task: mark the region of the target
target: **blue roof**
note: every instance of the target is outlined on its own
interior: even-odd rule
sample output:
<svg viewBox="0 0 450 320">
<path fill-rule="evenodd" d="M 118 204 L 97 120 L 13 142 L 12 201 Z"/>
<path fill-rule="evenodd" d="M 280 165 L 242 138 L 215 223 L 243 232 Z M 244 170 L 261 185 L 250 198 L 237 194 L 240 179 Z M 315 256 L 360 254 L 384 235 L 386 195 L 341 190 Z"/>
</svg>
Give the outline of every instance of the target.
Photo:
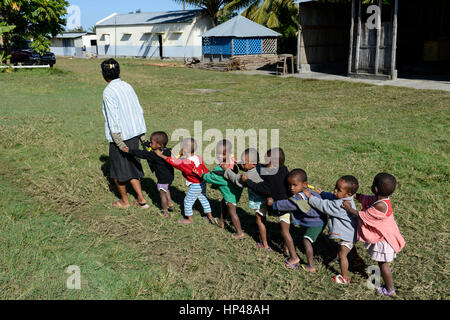
<svg viewBox="0 0 450 320">
<path fill-rule="evenodd" d="M 177 11 L 158 12 L 146 13 L 120 14 L 112 16 L 108 19 L 107 19 L 95 25 L 100 26 L 128 25 L 158 24 L 177 23 L 188 23 L 193 21 L 193 19 L 201 14 L 202 10 L 179 10 Z"/>
<path fill-rule="evenodd" d="M 240 15 L 239 15 L 221 24 L 216 27 L 211 29 L 202 35 L 202 37 L 277 37 L 282 35 L 272 30 L 250 20 Z"/>
</svg>

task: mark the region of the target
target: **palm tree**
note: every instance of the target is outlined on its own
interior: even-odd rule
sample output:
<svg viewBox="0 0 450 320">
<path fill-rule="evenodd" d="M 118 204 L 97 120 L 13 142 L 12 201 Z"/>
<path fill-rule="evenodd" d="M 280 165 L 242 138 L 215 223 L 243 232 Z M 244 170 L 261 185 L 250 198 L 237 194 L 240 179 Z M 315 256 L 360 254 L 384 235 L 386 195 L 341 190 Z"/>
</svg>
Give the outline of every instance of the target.
<svg viewBox="0 0 450 320">
<path fill-rule="evenodd" d="M 234 0 L 224 7 L 228 9 L 238 10 L 246 8 L 242 15 L 258 23 L 274 29 L 278 29 L 284 25 L 291 25 L 296 27 L 298 22 L 298 5 L 292 0 Z"/>
<path fill-rule="evenodd" d="M 298 29 L 298 20 L 299 6 L 292 0 L 234 0 L 224 7 L 224 9 L 235 10 L 240 10 L 245 9 L 242 13 L 242 15 L 262 25 L 275 30 L 283 35 L 278 41 L 279 50 L 285 52 L 296 52 L 296 36 Z"/>
</svg>

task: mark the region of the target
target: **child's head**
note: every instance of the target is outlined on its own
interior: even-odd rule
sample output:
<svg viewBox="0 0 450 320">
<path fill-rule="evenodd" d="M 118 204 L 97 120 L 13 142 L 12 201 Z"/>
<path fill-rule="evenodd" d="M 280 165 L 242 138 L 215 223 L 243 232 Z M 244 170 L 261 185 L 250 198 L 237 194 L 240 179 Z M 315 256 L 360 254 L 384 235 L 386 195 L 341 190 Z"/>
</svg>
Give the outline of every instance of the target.
<svg viewBox="0 0 450 320">
<path fill-rule="evenodd" d="M 393 175 L 386 173 L 378 173 L 374 178 L 372 186 L 372 192 L 376 195 L 387 197 L 391 195 L 394 191 L 396 187 L 396 179 Z"/>
<path fill-rule="evenodd" d="M 150 137 L 150 147 L 154 150 L 162 148 L 165 148 L 168 142 L 168 136 L 165 132 L 161 131 L 156 131 L 158 132 L 153 132 Z"/>
<path fill-rule="evenodd" d="M 217 143 L 216 150 L 216 156 L 217 160 L 221 163 L 228 163 L 230 159 L 232 152 L 233 147 L 232 146 L 231 142 L 225 139 L 223 139 Z"/>
<path fill-rule="evenodd" d="M 259 154 L 257 150 L 253 148 L 248 148 L 242 153 L 241 158 L 242 162 L 241 167 L 243 171 L 248 171 L 256 167 L 256 166 L 259 162 Z"/>
<path fill-rule="evenodd" d="M 335 198 L 340 199 L 350 197 L 354 195 L 357 191 L 359 187 L 359 185 L 358 181 L 354 176 L 350 175 L 340 177 L 336 183 L 335 188 L 333 193 L 335 197 Z"/>
<path fill-rule="evenodd" d="M 297 194 L 304 191 L 308 184 L 307 183 L 307 176 L 306 172 L 302 169 L 293 169 L 288 175 L 287 179 L 289 187 L 290 192 L 293 194 Z"/>
<path fill-rule="evenodd" d="M 283 166 L 285 161 L 285 156 L 284 152 L 282 148 L 277 147 L 272 149 L 268 150 L 265 157 L 265 160 L 269 167 L 274 167 L 278 168 Z"/>
<path fill-rule="evenodd" d="M 191 138 L 184 138 L 180 144 L 180 154 L 183 155 L 193 155 L 197 147 L 197 143 L 196 143 L 195 139 Z"/>
<path fill-rule="evenodd" d="M 116 79 L 120 77 L 120 66 L 118 62 L 114 59 L 107 59 L 101 63 L 102 74 L 105 80 L 105 81 L 109 82 Z"/>
</svg>

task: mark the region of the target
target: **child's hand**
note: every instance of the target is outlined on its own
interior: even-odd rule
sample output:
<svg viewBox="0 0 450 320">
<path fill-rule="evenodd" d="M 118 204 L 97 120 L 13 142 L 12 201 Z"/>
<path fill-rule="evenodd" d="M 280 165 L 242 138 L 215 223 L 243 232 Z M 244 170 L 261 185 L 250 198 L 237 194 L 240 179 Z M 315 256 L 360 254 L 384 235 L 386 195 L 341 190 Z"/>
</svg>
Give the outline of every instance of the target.
<svg viewBox="0 0 450 320">
<path fill-rule="evenodd" d="M 311 197 L 311 191 L 310 190 L 305 188 L 303 191 L 303 192 L 308 199 Z"/>
<path fill-rule="evenodd" d="M 157 156 L 161 157 L 162 159 L 164 157 L 163 153 L 160 149 L 157 149 L 153 150 Z"/>
<path fill-rule="evenodd" d="M 243 173 L 241 177 L 241 181 L 245 183 L 248 179 L 248 175 L 245 173 Z"/>
<path fill-rule="evenodd" d="M 267 200 L 267 206 L 273 206 L 274 199 L 270 197 L 268 197 Z"/>
<path fill-rule="evenodd" d="M 351 211 L 353 209 L 351 205 L 351 202 L 348 200 L 344 200 L 341 206 L 341 207 L 347 211 Z"/>
<path fill-rule="evenodd" d="M 224 163 L 226 162 L 222 163 L 221 162 L 220 166 L 225 172 L 230 166 L 230 164 L 228 163 Z"/>
<path fill-rule="evenodd" d="M 121 149 L 122 152 L 127 153 L 129 152 L 129 148 L 127 147 L 125 147 Z"/>
<path fill-rule="evenodd" d="M 199 177 L 201 178 L 203 174 L 198 168 L 193 168 L 192 170 L 192 174 L 193 173 Z"/>
</svg>

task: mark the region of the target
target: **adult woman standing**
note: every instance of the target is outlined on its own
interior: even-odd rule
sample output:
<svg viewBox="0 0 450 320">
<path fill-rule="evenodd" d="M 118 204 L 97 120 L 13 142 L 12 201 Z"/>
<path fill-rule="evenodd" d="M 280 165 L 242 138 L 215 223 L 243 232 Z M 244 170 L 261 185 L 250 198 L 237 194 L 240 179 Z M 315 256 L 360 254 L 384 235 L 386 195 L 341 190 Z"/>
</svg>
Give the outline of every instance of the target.
<svg viewBox="0 0 450 320">
<path fill-rule="evenodd" d="M 111 203 L 112 207 L 129 208 L 130 205 L 126 191 L 126 183 L 130 182 L 137 195 L 136 205 L 142 208 L 149 208 L 143 195 L 141 185 L 139 179 L 143 177 L 143 170 L 139 159 L 126 153 L 130 149 L 139 149 L 139 140 L 145 141 L 146 126 L 142 111 L 137 95 L 131 86 L 120 78 L 120 65 L 115 59 L 108 59 L 101 63 L 102 74 L 108 85 L 104 90 L 103 95 L 103 112 L 105 119 L 105 134 L 107 139 L 110 143 L 109 151 L 110 167 L 110 178 L 113 179 L 120 194 L 121 199 Z"/>
</svg>

